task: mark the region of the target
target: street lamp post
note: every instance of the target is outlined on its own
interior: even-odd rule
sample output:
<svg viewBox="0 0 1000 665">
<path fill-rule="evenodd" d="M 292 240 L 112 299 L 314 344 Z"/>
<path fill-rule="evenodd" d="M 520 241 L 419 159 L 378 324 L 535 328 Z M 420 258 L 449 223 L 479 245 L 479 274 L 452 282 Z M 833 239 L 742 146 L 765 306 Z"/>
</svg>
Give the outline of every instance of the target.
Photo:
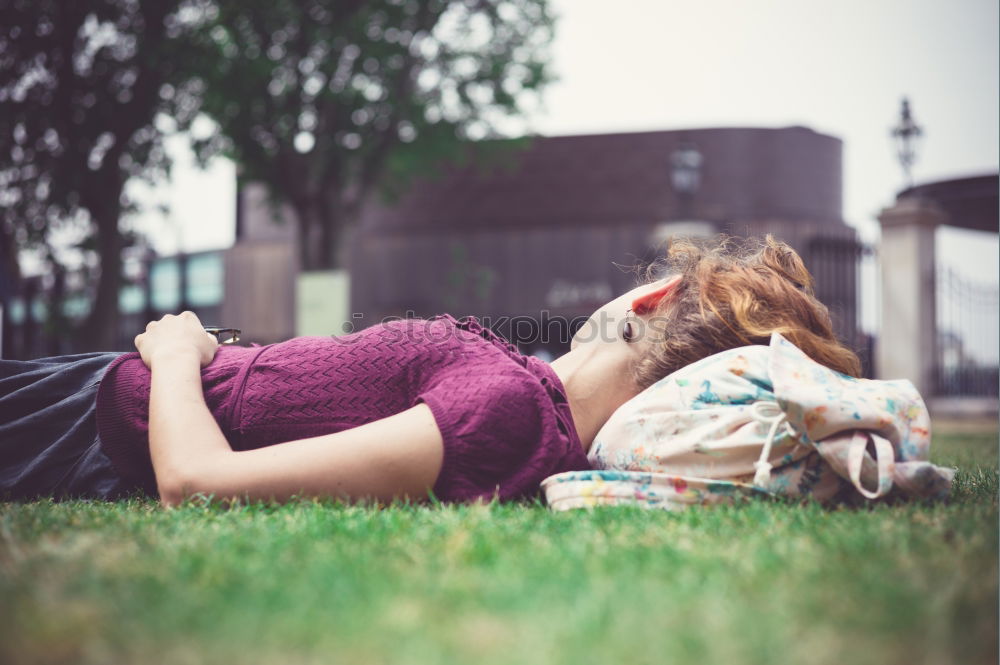
<svg viewBox="0 0 1000 665">
<path fill-rule="evenodd" d="M 903 169 L 905 181 L 908 187 L 913 185 L 911 168 L 916 160 L 916 150 L 917 144 L 923 134 L 922 128 L 914 122 L 908 98 L 904 97 L 902 101 L 899 124 L 891 130 L 891 135 L 895 142 L 899 161 Z"/>
</svg>

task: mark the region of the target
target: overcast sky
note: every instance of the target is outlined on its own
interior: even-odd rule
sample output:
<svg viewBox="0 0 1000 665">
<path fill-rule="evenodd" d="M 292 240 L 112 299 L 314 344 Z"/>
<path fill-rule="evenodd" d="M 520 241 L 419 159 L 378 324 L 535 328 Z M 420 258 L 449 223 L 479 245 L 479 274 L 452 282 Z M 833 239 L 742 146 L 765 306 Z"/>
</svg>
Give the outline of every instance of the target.
<svg viewBox="0 0 1000 665">
<path fill-rule="evenodd" d="M 547 90 L 544 109 L 530 121 L 536 131 L 548 135 L 675 129 L 690 127 L 803 125 L 844 140 L 844 217 L 870 240 L 877 238 L 876 215 L 904 184 L 888 133 L 898 118 L 901 96 L 910 96 L 916 121 L 926 130 L 914 171 L 916 183 L 996 171 L 1000 162 L 1000 74 L 997 0 L 756 0 L 703 0 L 685 2 L 666 0 L 551 0 L 559 19 L 553 51 L 553 65 L 559 80 Z M 160 250 L 172 253 L 180 240 L 188 251 L 226 246 L 232 243 L 235 193 L 233 165 L 219 161 L 206 173 L 194 168 L 178 140 L 173 151 L 178 159 L 174 182 L 143 194 L 143 199 L 169 202 L 173 210 L 168 220 L 149 213 L 139 223 L 154 232 Z M 945 231 L 939 235 L 942 259 L 975 279 L 996 282 L 998 249 L 996 235 Z"/>
</svg>

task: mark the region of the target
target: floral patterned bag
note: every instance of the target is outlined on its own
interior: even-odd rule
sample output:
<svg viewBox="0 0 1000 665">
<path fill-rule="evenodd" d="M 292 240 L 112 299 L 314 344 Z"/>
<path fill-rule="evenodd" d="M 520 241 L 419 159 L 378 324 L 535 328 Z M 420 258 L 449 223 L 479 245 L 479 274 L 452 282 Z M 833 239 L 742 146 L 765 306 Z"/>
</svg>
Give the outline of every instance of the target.
<svg viewBox="0 0 1000 665">
<path fill-rule="evenodd" d="M 911 382 L 855 379 L 820 365 L 776 332 L 769 344 L 736 348 L 701 360 L 662 379 L 619 408 L 598 433 L 588 456 L 594 470 L 556 474 L 541 483 L 552 509 L 623 503 L 670 509 L 724 502 L 764 495 L 811 496 L 822 501 L 861 497 L 872 500 L 892 494 L 939 498 L 949 493 L 954 471 L 929 463 L 930 422 L 926 407 Z"/>
</svg>

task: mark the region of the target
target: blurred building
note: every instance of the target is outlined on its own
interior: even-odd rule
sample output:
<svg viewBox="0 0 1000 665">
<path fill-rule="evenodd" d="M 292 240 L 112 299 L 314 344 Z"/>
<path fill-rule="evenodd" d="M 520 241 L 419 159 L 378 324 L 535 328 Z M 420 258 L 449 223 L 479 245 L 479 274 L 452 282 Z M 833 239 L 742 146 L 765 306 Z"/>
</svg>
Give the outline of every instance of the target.
<svg viewBox="0 0 1000 665">
<path fill-rule="evenodd" d="M 369 322 L 391 315 L 473 314 L 502 324 L 506 317 L 542 324 L 545 317 L 586 318 L 596 307 L 636 285 L 637 274 L 628 267 L 657 258 L 670 235 L 709 235 L 721 232 L 743 236 L 771 233 L 798 249 L 817 278 L 817 294 L 831 308 L 840 335 L 859 348 L 867 346 L 857 332 L 858 262 L 861 250 L 854 231 L 842 219 L 842 141 L 803 127 L 776 128 L 729 128 L 536 138 L 527 148 L 415 182 L 406 195 L 394 202 L 373 202 L 366 211 L 353 243 L 351 274 L 351 306 Z M 565 349 L 565 339 L 538 343 L 554 353 Z M 499 331 L 524 343 L 525 333 L 500 327 Z"/>
<path fill-rule="evenodd" d="M 842 141 L 803 127 L 776 128 L 726 128 L 535 138 L 524 145 L 488 150 L 484 159 L 412 182 L 406 194 L 394 201 L 374 200 L 368 205 L 350 244 L 350 300 L 356 328 L 370 325 L 388 316 L 477 315 L 530 351 L 562 352 L 569 337 L 554 332 L 539 340 L 546 319 L 583 320 L 601 304 L 636 285 L 635 266 L 656 258 L 672 235 L 704 236 L 722 232 L 741 236 L 771 233 L 798 249 L 817 278 L 817 294 L 831 309 L 839 334 L 862 351 L 867 345 L 857 332 L 858 262 L 861 250 L 854 231 L 842 218 Z M 296 234 L 290 211 L 269 207 L 262 186 L 251 184 L 240 187 L 236 246 L 227 252 L 224 321 L 237 321 L 260 342 L 273 341 L 295 335 L 294 282 L 297 271 Z M 510 319 L 517 319 L 518 331 L 510 329 Z"/>
<path fill-rule="evenodd" d="M 120 321 L 115 350 L 134 350 L 134 336 L 143 330 L 147 322 L 161 317 L 165 314 L 188 310 L 195 311 L 206 325 L 215 325 L 219 319 L 224 296 L 223 251 L 203 251 L 170 256 L 159 256 L 144 247 L 132 247 L 123 252 L 123 283 L 119 295 Z M 53 275 L 43 274 L 22 279 L 21 292 L 11 299 L 3 318 L 2 357 L 23 359 L 80 352 L 73 337 L 53 331 L 50 299 L 53 289 Z M 64 291 L 67 295 L 62 304 L 62 318 L 71 326 L 81 325 L 89 311 L 90 302 L 85 290 L 85 279 L 81 273 L 68 273 L 65 278 Z"/>
<path fill-rule="evenodd" d="M 223 251 L 202 251 L 168 256 L 156 256 L 150 252 L 125 256 L 126 283 L 122 289 L 119 301 L 121 316 L 121 347 L 131 349 L 134 335 L 143 330 L 147 322 L 161 317 L 165 314 L 188 310 L 194 311 L 205 325 L 218 325 L 225 293 Z"/>
</svg>

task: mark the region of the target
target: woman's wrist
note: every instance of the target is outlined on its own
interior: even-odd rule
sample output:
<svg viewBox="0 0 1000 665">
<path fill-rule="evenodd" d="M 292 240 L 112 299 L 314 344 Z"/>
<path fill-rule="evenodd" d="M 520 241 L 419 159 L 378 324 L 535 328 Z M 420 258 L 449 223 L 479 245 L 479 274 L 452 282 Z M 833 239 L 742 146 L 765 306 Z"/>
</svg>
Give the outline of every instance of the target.
<svg viewBox="0 0 1000 665">
<path fill-rule="evenodd" d="M 150 368 L 153 369 L 157 366 L 168 365 L 183 365 L 187 364 L 192 365 L 196 368 L 200 368 L 200 351 L 193 345 L 180 343 L 164 346 L 153 351 L 150 357 Z"/>
</svg>

